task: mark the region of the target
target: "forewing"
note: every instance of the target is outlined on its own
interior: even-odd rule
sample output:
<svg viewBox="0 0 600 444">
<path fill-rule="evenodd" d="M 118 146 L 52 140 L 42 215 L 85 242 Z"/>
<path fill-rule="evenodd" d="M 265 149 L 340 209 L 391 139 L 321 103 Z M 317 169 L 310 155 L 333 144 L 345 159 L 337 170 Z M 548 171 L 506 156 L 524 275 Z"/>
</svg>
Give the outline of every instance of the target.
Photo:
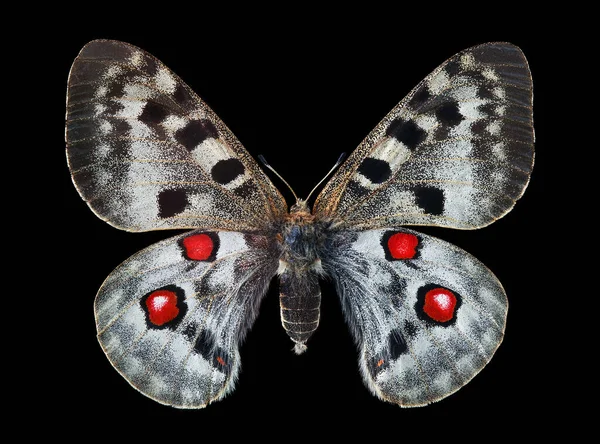
<svg viewBox="0 0 600 444">
<path fill-rule="evenodd" d="M 231 132 L 207 105 L 179 78 L 153 56 L 134 46 L 116 41 L 98 40 L 87 43 L 73 63 L 68 82 L 66 133 L 68 161 L 73 180 L 82 197 L 99 217 L 119 228 L 134 231 L 174 228 L 202 228 L 241 230 L 260 228 L 274 218 L 281 218 L 286 213 L 286 205 L 280 194 Z"/>
<path fill-rule="evenodd" d="M 404 229 L 383 229 L 357 232 L 344 232 L 331 239 L 336 244 L 332 255 L 323 264 L 335 279 L 347 320 L 359 346 L 360 366 L 366 385 L 381 399 L 404 406 L 422 406 L 441 399 L 456 391 L 474 377 L 489 361 L 502 340 L 507 312 L 507 300 L 502 286 L 492 273 L 476 259 L 464 251 L 450 244 L 427 235 Z"/>
<path fill-rule="evenodd" d="M 267 237 L 236 232 L 193 231 L 157 243 L 131 257 L 112 272 L 99 291 L 95 301 L 95 312 L 99 342 L 112 364 L 131 385 L 147 396 L 161 403 L 181 408 L 199 408 L 221 398 L 233 389 L 240 367 L 239 344 L 257 316 L 259 304 L 277 268 L 277 245 Z"/>
<path fill-rule="evenodd" d="M 490 43 L 468 49 L 452 57 L 429 75 L 382 120 L 340 168 L 322 191 L 315 204 L 315 213 L 335 220 L 342 226 L 357 228 L 374 228 L 403 225 L 432 225 L 466 229 L 480 228 L 509 212 L 526 187 L 533 164 L 532 82 L 527 62 L 519 48 L 507 43 Z"/>
</svg>

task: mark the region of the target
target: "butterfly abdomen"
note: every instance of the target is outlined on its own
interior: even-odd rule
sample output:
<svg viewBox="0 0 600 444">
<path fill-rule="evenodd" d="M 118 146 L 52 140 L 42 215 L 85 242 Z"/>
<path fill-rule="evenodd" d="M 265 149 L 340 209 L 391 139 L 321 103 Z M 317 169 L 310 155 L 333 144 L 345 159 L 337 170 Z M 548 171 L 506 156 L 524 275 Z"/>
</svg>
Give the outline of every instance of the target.
<svg viewBox="0 0 600 444">
<path fill-rule="evenodd" d="M 282 254 L 280 260 L 280 303 L 282 324 L 288 335 L 296 344 L 294 351 L 299 354 L 305 351 L 306 347 L 305 343 L 316 329 L 319 322 L 321 297 L 318 279 L 322 273 L 321 260 L 318 253 L 323 242 L 324 236 L 323 226 L 315 222 L 305 203 L 300 201 L 297 205 L 293 206 L 289 215 L 283 225 L 279 238 L 282 248 Z"/>
<path fill-rule="evenodd" d="M 286 271 L 280 277 L 280 307 L 282 324 L 288 335 L 296 344 L 294 350 L 298 355 L 306 350 L 305 343 L 317 328 L 319 322 L 321 297 L 317 273 L 313 272 L 307 272 L 301 275 L 296 275 L 290 271 Z"/>
</svg>

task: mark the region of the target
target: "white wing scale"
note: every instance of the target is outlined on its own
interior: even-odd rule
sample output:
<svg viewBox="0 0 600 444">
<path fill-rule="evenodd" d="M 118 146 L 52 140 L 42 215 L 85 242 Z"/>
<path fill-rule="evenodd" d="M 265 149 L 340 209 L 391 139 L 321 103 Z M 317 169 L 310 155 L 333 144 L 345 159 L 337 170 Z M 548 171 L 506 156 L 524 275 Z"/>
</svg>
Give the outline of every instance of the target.
<svg viewBox="0 0 600 444">
<path fill-rule="evenodd" d="M 432 225 L 464 229 L 473 229 L 488 225 L 508 212 L 527 186 L 533 165 L 532 81 L 526 59 L 520 49 L 508 43 L 493 43 L 473 47 L 455 55 L 435 70 L 407 95 L 371 132 L 325 186 L 315 203 L 315 213 L 334 219 L 338 225 L 351 229 L 407 225 Z"/>
<path fill-rule="evenodd" d="M 209 232 L 193 231 L 155 244 L 131 257 L 111 273 L 99 291 L 95 303 L 95 310 L 99 341 L 112 364 L 135 388 L 161 403 L 183 408 L 197 408 L 219 399 L 232 390 L 240 368 L 238 346 L 258 313 L 258 307 L 277 268 L 277 246 L 265 236 L 228 232 Z"/>
<path fill-rule="evenodd" d="M 73 64 L 69 79 L 67 110 L 67 155 L 74 184 L 95 214 L 118 228 L 135 231 L 169 228 L 200 228 L 158 243 L 129 258 L 109 276 L 96 297 L 95 308 L 99 342 L 115 368 L 138 390 L 161 403 L 184 408 L 200 408 L 232 391 L 240 367 L 238 346 L 254 320 L 270 279 L 277 273 L 283 240 L 277 237 L 288 211 L 282 197 L 235 137 L 207 105 L 173 73 L 150 54 L 123 42 L 99 40 L 85 46 Z M 401 227 L 405 225 L 432 225 L 468 229 L 483 227 L 507 213 L 526 188 L 533 163 L 532 84 L 527 62 L 519 49 L 504 42 L 472 47 L 452 57 L 427 77 L 381 121 L 328 182 L 314 204 L 314 230 L 323 230 L 324 244 L 302 246 L 319 250 L 322 270 L 335 279 L 349 325 L 360 348 L 360 368 L 367 386 L 380 398 L 404 406 L 420 406 L 442 399 L 468 382 L 491 358 L 503 337 L 508 303 L 503 288 L 491 272 L 469 254 L 445 242 Z"/>
<path fill-rule="evenodd" d="M 98 40 L 86 44 L 73 64 L 68 81 L 66 137 L 68 159 L 73 181 L 83 198 L 97 215 L 118 228 L 134 231 L 181 228 L 207 228 L 237 230 L 264 228 L 267 221 L 285 215 L 286 205 L 281 195 L 231 132 L 206 104 L 178 77 L 153 56 L 138 48 L 122 42 Z"/>
<path fill-rule="evenodd" d="M 507 300 L 502 286 L 493 274 L 475 258 L 459 248 L 435 238 L 406 229 L 383 229 L 357 232 L 350 236 L 348 231 L 341 232 L 337 245 L 327 263 L 327 272 L 334 277 L 341 297 L 347 320 L 360 348 L 360 367 L 367 386 L 382 399 L 405 406 L 420 406 L 436 401 L 456 391 L 479 372 L 491 358 L 503 338 L 507 309 Z M 414 246 L 407 249 L 400 243 L 393 244 L 394 236 L 412 239 Z M 449 298 L 453 298 L 454 307 L 445 306 Z M 434 304 L 433 310 L 425 307 L 425 303 Z"/>
</svg>

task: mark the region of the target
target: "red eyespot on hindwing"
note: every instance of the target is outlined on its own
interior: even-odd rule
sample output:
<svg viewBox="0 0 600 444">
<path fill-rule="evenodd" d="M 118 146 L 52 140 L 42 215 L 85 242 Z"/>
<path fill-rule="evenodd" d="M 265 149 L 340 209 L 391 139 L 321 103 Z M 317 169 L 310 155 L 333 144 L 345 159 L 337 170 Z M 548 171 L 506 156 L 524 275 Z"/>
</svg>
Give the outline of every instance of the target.
<svg viewBox="0 0 600 444">
<path fill-rule="evenodd" d="M 219 245 L 219 238 L 216 232 L 203 232 L 201 233 L 194 233 L 180 240 L 180 245 L 182 249 L 184 257 L 190 260 L 199 261 L 211 261 L 215 260 Z"/>
<path fill-rule="evenodd" d="M 401 260 L 414 259 L 418 253 L 418 248 L 420 244 L 419 238 L 415 235 L 411 233 L 403 232 L 390 231 L 383 234 L 381 243 L 387 259 L 391 261 L 396 260 Z"/>
<path fill-rule="evenodd" d="M 171 285 L 153 291 L 144 296 L 141 300 L 141 305 L 146 314 L 147 325 L 152 328 L 174 328 L 184 316 L 187 310 L 187 306 L 184 301 L 185 292 L 181 288 Z"/>
<path fill-rule="evenodd" d="M 456 319 L 456 315 L 461 303 L 461 299 L 457 292 L 452 291 L 447 288 L 432 284 L 421 287 L 418 291 L 416 309 L 417 313 L 421 319 L 440 325 L 451 325 Z"/>
</svg>

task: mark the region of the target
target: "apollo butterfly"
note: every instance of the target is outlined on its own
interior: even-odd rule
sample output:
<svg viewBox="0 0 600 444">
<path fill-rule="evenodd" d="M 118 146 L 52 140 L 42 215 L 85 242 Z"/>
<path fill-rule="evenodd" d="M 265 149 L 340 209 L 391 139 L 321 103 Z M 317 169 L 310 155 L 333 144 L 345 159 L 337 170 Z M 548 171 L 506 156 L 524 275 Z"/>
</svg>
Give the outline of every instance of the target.
<svg viewBox="0 0 600 444">
<path fill-rule="evenodd" d="M 444 398 L 466 384 L 487 364 L 503 339 L 508 303 L 500 282 L 482 263 L 456 246 L 406 227 L 416 224 L 461 229 L 477 229 L 490 224 L 510 211 L 527 186 L 533 165 L 532 79 L 522 50 L 509 43 L 489 43 L 466 49 L 440 65 L 393 108 L 331 176 L 310 208 L 307 200 L 297 199 L 290 209 L 268 177 L 214 112 L 178 77 L 153 56 L 136 47 L 119 41 L 98 40 L 87 43 L 75 60 L 68 81 L 66 136 L 68 162 L 75 187 L 94 213 L 113 226 L 123 230 L 192 229 L 144 249 L 118 266 L 107 278 L 95 298 L 95 313 L 99 343 L 113 366 L 137 390 L 160 403 L 181 408 L 200 408 L 231 393 L 240 370 L 239 346 L 257 316 L 259 305 L 273 276 L 279 276 L 281 321 L 297 353 L 303 353 L 320 320 L 320 278 L 334 281 L 347 322 L 359 348 L 359 367 L 366 385 L 378 398 L 403 406 L 422 406 Z"/>
</svg>

